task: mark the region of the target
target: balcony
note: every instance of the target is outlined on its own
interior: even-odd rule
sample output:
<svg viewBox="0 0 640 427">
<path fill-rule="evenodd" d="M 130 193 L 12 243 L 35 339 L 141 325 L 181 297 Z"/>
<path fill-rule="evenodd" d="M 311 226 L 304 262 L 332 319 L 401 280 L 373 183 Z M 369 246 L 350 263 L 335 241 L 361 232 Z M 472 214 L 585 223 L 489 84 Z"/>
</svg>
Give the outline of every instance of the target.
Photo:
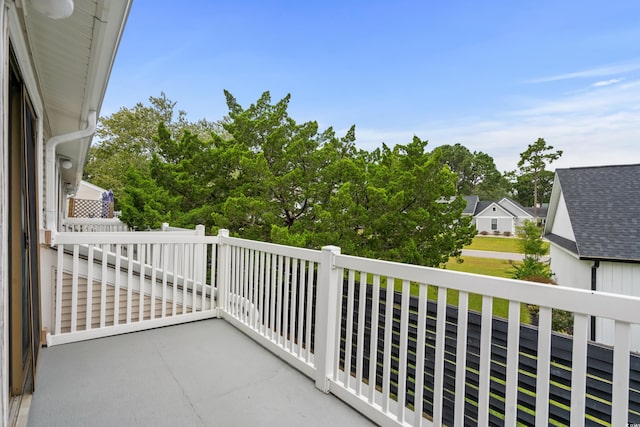
<svg viewBox="0 0 640 427">
<path fill-rule="evenodd" d="M 296 371 L 220 318 L 53 347 L 44 350 L 38 378 L 38 389 L 33 398 L 29 418 L 29 426 L 87 426 L 91 425 L 208 426 L 278 425 L 303 426 L 359 426 L 372 425 L 365 418 L 335 397 L 318 391 L 311 380 Z"/>
<path fill-rule="evenodd" d="M 640 357 L 632 351 L 632 331 L 640 322 L 640 298 L 565 288 L 347 256 L 332 246 L 316 251 L 232 238 L 225 233 L 210 237 L 199 231 L 163 232 L 60 233 L 54 237 L 57 248 L 52 307 L 53 326 L 47 339 L 50 348 L 44 350 L 32 412 L 32 425 L 75 422 L 109 423 L 113 416 L 169 420 L 174 416 L 206 425 L 216 424 L 214 417 L 238 425 L 263 423 L 291 424 L 372 422 L 382 425 L 532 425 L 565 424 L 621 425 L 640 422 Z M 587 341 L 591 316 L 612 321 L 615 332 L 614 347 Z M 553 309 L 573 312 L 573 336 L 552 332 Z M 537 327 L 521 322 L 523 304 L 540 306 Z M 507 320 L 493 315 L 493 304 L 507 304 Z M 117 418 L 124 423 L 136 423 L 135 418 Z M 110 408 L 124 408 L 115 416 Z"/>
</svg>

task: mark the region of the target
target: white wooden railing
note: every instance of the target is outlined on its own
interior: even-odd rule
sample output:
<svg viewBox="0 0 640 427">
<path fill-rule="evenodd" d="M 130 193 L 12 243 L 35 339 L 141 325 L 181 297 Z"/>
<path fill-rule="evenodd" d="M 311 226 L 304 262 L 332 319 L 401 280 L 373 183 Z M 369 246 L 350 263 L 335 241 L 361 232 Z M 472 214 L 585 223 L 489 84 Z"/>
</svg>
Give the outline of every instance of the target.
<svg viewBox="0 0 640 427">
<path fill-rule="evenodd" d="M 52 345 L 129 332 L 218 316 L 215 300 L 217 237 L 205 236 L 203 230 L 188 233 L 142 232 L 116 232 L 106 233 L 92 232 L 60 233 L 56 235 L 57 256 L 54 306 L 54 329 L 47 338 L 48 345 Z"/>
<path fill-rule="evenodd" d="M 607 381 L 612 397 L 603 406 L 610 405 L 611 425 L 626 425 L 640 416 L 629 412 L 630 338 L 631 325 L 640 325 L 640 298 L 601 293 L 342 255 L 336 246 L 313 251 L 232 238 L 220 235 L 220 269 L 229 272 L 219 283 L 224 318 L 315 380 L 318 388 L 336 395 L 380 425 L 443 425 L 446 419 L 453 419 L 453 425 L 461 426 L 471 422 L 481 425 L 490 425 L 490 396 L 501 379 L 493 377 L 492 365 L 503 362 L 505 371 L 503 411 L 492 421 L 516 426 L 521 408 L 520 399 L 528 392 L 521 387 L 520 340 L 522 303 L 540 306 L 535 382 L 535 424 L 541 426 L 550 424 L 552 371 L 558 368 L 552 358 L 552 310 L 566 310 L 574 313 L 574 319 L 569 414 L 571 425 L 583 425 L 585 421 L 586 382 L 593 374 L 587 374 L 588 333 L 590 316 L 613 320 L 616 325 L 616 341 L 613 350 L 613 379 Z M 496 344 L 492 343 L 493 298 L 508 300 L 508 333 L 505 362 L 495 361 Z M 448 294 L 457 295 L 457 323 L 455 327 L 455 393 L 445 389 L 445 358 L 452 357 L 445 344 L 445 329 L 452 326 L 447 317 Z M 480 295 L 482 303 L 479 348 L 479 366 L 472 365 L 468 357 L 472 340 L 467 319 L 474 314 L 469 308 L 472 294 Z M 414 396 L 426 387 L 434 396 L 428 406 Z M 454 413 L 445 414 L 444 392 L 454 395 Z M 428 311 L 429 287 L 436 296 L 437 309 Z M 425 384 L 423 375 L 414 374 L 433 370 L 433 383 Z M 465 413 L 471 406 L 478 414 L 474 419 L 465 418 Z M 475 389 L 477 402 L 469 401 L 470 387 Z M 410 299 L 417 297 L 417 309 L 411 309 Z M 381 372 L 378 379 L 364 373 Z M 428 328 L 435 331 L 427 343 Z M 312 317 L 308 311 L 309 306 L 315 306 Z M 468 379 L 477 375 L 477 383 Z"/>
<path fill-rule="evenodd" d="M 585 424 L 587 382 L 594 378 L 587 370 L 589 316 L 613 320 L 616 332 L 611 377 L 603 386 L 610 389 L 610 398 L 600 403 L 610 414 L 605 422 L 620 426 L 635 421 L 640 414 L 630 412 L 629 402 L 638 403 L 630 390 L 630 338 L 632 325 L 640 325 L 640 298 L 489 277 L 343 255 L 336 246 L 316 251 L 232 238 L 225 230 L 215 237 L 169 233 L 72 233 L 58 235 L 58 282 L 70 281 L 69 301 L 70 325 L 61 329 L 62 287 L 56 287 L 56 327 L 50 342 L 66 342 L 66 335 L 82 339 L 102 335 L 108 329 L 124 332 L 199 318 L 220 316 L 314 380 L 318 388 L 337 396 L 380 425 L 431 425 L 476 423 L 487 426 L 495 415 L 505 425 L 516 425 L 523 410 L 522 396 L 533 398 L 535 425 L 549 425 L 557 365 L 552 359 L 552 309 L 566 310 L 575 313 L 571 353 L 569 404 L 563 404 L 573 426 Z M 521 316 L 522 303 L 540 306 L 533 379 L 535 391 L 525 390 L 522 385 Z M 502 347 L 492 342 L 496 319 L 491 312 L 495 298 L 508 301 L 507 340 Z M 76 319 L 92 316 L 91 290 L 82 290 L 88 297 L 80 299 L 80 281 L 95 285 L 101 293 L 97 326 Z M 481 315 L 469 310 L 472 295 L 479 295 L 482 302 Z M 470 318 L 480 316 L 478 338 L 471 338 Z M 497 383 L 500 387 L 502 410 L 490 403 Z M 113 309 L 105 295 L 111 286 L 122 291 L 114 293 Z M 455 393 L 445 383 L 445 378 L 455 378 Z M 502 366 L 504 379 L 493 374 L 496 365 Z M 145 307 L 135 295 L 144 294 Z M 456 313 L 455 324 L 449 317 L 452 309 Z M 470 421 L 469 408 L 478 413 Z M 471 391 L 477 395 L 477 402 L 468 397 Z M 177 254 L 195 254 L 180 260 Z M 179 270 L 178 263 L 192 266 Z"/>
</svg>

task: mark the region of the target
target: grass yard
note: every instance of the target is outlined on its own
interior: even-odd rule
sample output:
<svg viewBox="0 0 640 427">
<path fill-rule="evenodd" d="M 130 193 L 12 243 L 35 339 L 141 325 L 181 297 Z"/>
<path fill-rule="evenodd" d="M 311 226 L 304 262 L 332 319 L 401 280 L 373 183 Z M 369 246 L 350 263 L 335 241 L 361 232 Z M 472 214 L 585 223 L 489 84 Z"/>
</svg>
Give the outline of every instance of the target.
<svg viewBox="0 0 640 427">
<path fill-rule="evenodd" d="M 448 270 L 479 274 L 505 278 L 511 278 L 512 264 L 507 260 L 495 259 L 489 258 L 463 257 L 464 263 L 457 263 L 453 257 L 445 266 Z M 507 319 L 508 317 L 508 301 L 500 298 L 494 298 L 493 305 L 493 315 Z M 469 294 L 469 309 L 478 312 L 482 312 L 482 296 L 477 294 Z M 459 292 L 450 288 L 447 293 L 447 303 L 454 306 L 458 306 Z M 525 305 L 521 304 L 520 319 L 522 323 L 531 324 L 530 314 Z M 434 286 L 429 286 L 427 295 L 429 300 L 437 300 L 437 288 Z M 410 289 L 413 296 L 419 296 L 419 285 L 411 283 Z M 402 281 L 397 279 L 394 286 L 397 292 L 402 290 Z M 382 277 L 380 282 L 382 289 L 387 286 L 387 277 Z M 373 284 L 373 276 L 369 274 L 367 277 L 367 284 Z M 355 273 L 355 280 L 360 281 L 360 273 Z"/>
<path fill-rule="evenodd" d="M 506 278 L 511 278 L 512 264 L 507 260 L 487 258 L 467 257 L 463 257 L 464 263 L 457 263 L 453 257 L 446 265 L 446 269 L 454 271 L 458 271 L 492 276 Z M 508 319 L 508 301 L 500 298 L 495 298 L 493 302 L 493 315 Z M 469 306 L 471 310 L 477 311 L 481 311 L 482 303 L 482 296 L 475 294 L 470 294 L 469 299 Z M 522 323 L 529 324 L 531 321 L 529 312 L 524 304 L 521 304 L 520 319 Z M 454 290 L 449 290 L 447 296 L 448 303 L 457 306 L 458 302 L 458 292 Z M 429 288 L 429 299 L 437 299 L 437 292 Z"/>
<path fill-rule="evenodd" d="M 451 258 L 446 265 L 446 269 L 456 271 L 500 277 L 507 278 L 511 278 L 512 265 L 509 260 L 489 258 L 467 257 L 462 257 L 464 261 L 463 263 L 457 263 L 455 258 Z"/>
<path fill-rule="evenodd" d="M 523 252 L 519 244 L 519 239 L 517 238 L 486 236 L 476 236 L 470 245 L 464 247 L 464 249 L 491 251 L 517 253 L 523 253 Z M 549 251 L 549 242 L 543 242 L 547 250 L 547 255 Z"/>
</svg>

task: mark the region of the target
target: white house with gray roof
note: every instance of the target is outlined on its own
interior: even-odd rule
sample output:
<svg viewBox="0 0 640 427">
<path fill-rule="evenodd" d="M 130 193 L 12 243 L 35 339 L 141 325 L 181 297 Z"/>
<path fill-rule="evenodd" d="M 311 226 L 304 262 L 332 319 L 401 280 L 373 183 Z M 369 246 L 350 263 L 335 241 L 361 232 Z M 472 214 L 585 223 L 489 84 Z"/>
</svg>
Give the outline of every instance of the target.
<svg viewBox="0 0 640 427">
<path fill-rule="evenodd" d="M 485 231 L 491 234 L 503 234 L 506 232 L 515 236 L 517 227 L 522 225 L 527 220 L 535 220 L 534 216 L 529 209 L 506 197 L 498 201 L 480 201 L 478 196 L 463 196 L 468 203 L 462 215 L 469 215 L 473 216 L 473 223 L 479 233 Z"/>
<path fill-rule="evenodd" d="M 640 164 L 560 169 L 556 171 L 544 236 L 550 241 L 551 268 L 559 285 L 636 296 L 640 295 Z M 612 322 L 602 319 L 591 319 L 591 339 L 608 344 L 614 344 L 614 330 Z M 632 347 L 635 351 L 640 351 L 640 330 L 632 329 L 633 338 Z"/>
</svg>

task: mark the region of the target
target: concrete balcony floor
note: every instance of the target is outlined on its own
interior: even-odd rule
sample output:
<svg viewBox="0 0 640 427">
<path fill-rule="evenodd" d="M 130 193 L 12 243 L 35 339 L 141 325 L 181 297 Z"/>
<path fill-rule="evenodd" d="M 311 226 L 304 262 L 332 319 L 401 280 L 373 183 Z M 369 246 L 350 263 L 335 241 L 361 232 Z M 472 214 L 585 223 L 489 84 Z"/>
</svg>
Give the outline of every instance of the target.
<svg viewBox="0 0 640 427">
<path fill-rule="evenodd" d="M 367 419 L 332 395 L 325 394 L 315 388 L 314 382 L 269 352 L 223 320 L 214 319 L 43 349 L 28 421 L 29 426 L 319 426 L 357 426 L 372 425 Z"/>
</svg>

